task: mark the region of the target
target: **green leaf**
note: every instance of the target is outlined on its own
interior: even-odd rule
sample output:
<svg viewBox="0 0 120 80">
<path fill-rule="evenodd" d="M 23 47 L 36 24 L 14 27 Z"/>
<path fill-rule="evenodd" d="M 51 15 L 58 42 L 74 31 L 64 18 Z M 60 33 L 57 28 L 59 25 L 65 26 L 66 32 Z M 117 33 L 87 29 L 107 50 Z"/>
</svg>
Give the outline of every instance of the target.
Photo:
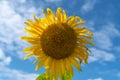
<svg viewBox="0 0 120 80">
<path fill-rule="evenodd" d="M 35 79 L 38 80 L 50 80 L 50 78 L 46 78 L 46 74 L 44 73 L 42 74 L 41 74 Z"/>
<path fill-rule="evenodd" d="M 63 77 L 62 80 L 72 80 L 72 76 L 67 72 Z"/>
<path fill-rule="evenodd" d="M 46 78 L 46 74 L 44 73 L 42 74 L 41 74 L 35 79 L 38 80 L 53 80 L 49 78 L 51 77 Z M 62 78 L 62 80 L 72 80 L 72 77 L 68 72 L 65 74 L 64 75 Z"/>
</svg>

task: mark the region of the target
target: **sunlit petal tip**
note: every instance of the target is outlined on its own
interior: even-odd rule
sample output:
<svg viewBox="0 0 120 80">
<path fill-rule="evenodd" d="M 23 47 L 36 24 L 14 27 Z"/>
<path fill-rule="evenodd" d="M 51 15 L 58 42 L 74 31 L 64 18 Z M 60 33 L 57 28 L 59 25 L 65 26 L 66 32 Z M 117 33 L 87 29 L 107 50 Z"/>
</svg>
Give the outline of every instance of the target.
<svg viewBox="0 0 120 80">
<path fill-rule="evenodd" d="M 22 59 L 27 60 L 29 58 L 26 56 Z"/>
<path fill-rule="evenodd" d="M 25 25 L 27 22 L 24 22 Z"/>
<path fill-rule="evenodd" d="M 21 39 L 26 40 L 27 40 L 26 36 L 21 36 Z"/>
<path fill-rule="evenodd" d="M 36 71 L 39 69 L 36 67 L 35 70 Z"/>
<path fill-rule="evenodd" d="M 25 60 L 34 55 L 32 52 L 28 54 L 24 57 L 24 61 Z"/>
<path fill-rule="evenodd" d="M 88 60 L 86 59 L 85 58 L 85 63 L 88 64 Z"/>
<path fill-rule="evenodd" d="M 47 8 L 47 13 L 52 13 L 52 10 L 49 8 Z"/>
<path fill-rule="evenodd" d="M 61 11 L 63 9 L 60 7 L 56 9 L 59 11 Z"/>
<path fill-rule="evenodd" d="M 26 60 L 28 59 L 24 57 L 23 59 Z"/>
<path fill-rule="evenodd" d="M 37 23 L 38 21 L 38 20 L 36 16 L 36 14 L 34 14 L 34 19 Z"/>
<path fill-rule="evenodd" d="M 46 12 L 43 10 L 42 11 L 42 12 L 45 16 Z"/>
<path fill-rule="evenodd" d="M 35 59 L 32 63 L 33 64 L 35 64 L 38 60 Z"/>
<path fill-rule="evenodd" d="M 30 49 L 26 48 L 22 51 L 25 52 L 29 52 L 29 50 Z"/>
<path fill-rule="evenodd" d="M 24 37 L 22 36 L 19 38 L 24 39 Z"/>
<path fill-rule="evenodd" d="M 37 71 L 39 69 L 38 65 L 35 67 L 35 71 Z"/>
<path fill-rule="evenodd" d="M 81 24 L 85 24 L 85 21 L 81 21 Z"/>
<path fill-rule="evenodd" d="M 95 44 L 93 43 L 90 45 L 95 46 Z"/>
<path fill-rule="evenodd" d="M 25 36 L 21 36 L 21 39 L 25 39 L 27 37 Z"/>
</svg>

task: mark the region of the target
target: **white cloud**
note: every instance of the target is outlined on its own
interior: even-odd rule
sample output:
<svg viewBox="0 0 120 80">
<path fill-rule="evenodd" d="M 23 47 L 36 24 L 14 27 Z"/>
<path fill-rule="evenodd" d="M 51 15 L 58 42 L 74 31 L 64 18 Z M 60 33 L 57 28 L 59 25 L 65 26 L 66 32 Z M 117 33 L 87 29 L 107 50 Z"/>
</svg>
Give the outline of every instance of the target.
<svg viewBox="0 0 120 80">
<path fill-rule="evenodd" d="M 120 36 L 120 31 L 116 29 L 115 24 L 114 24 L 110 22 L 111 23 L 106 24 L 108 25 L 103 26 L 103 31 L 102 32 L 111 37 L 113 37 Z"/>
<path fill-rule="evenodd" d="M 5 51 L 10 51 L 8 52 L 13 51 L 17 51 L 18 49 L 18 53 L 19 52 L 18 48 L 20 48 L 15 46 L 24 46 L 26 45 L 22 43 L 20 39 L 20 36 L 24 34 L 23 27 L 24 29 L 24 23 L 23 25 L 24 18 L 21 17 L 23 16 L 21 16 L 16 12 L 14 10 L 9 4 L 10 4 L 9 2 L 5 0 L 6 1 L 1 1 L 0 6 L 0 12 L 1 10 L 0 15 L 0 31 L 1 29 L 0 34 L 0 40 L 1 48 Z"/>
<path fill-rule="evenodd" d="M 86 13 L 92 10 L 97 2 L 99 0 L 86 0 L 85 3 L 86 4 L 83 4 L 82 8 L 81 6 L 81 11 L 84 13 Z"/>
<path fill-rule="evenodd" d="M 10 1 L 15 2 L 24 3 L 28 1 L 26 0 L 11 0 Z"/>
<path fill-rule="evenodd" d="M 88 21 L 86 26 L 90 26 L 88 28 L 93 31 L 95 31 L 94 27 L 93 27 L 95 24 L 93 20 L 89 20 L 91 21 Z"/>
<path fill-rule="evenodd" d="M 119 47 L 117 48 L 118 47 L 114 47 L 114 42 L 112 42 L 112 39 L 116 37 L 120 36 L 120 32 L 116 29 L 114 24 L 110 23 L 106 24 L 108 25 L 101 26 L 103 27 L 99 30 L 97 31 L 94 30 L 94 41 L 96 46 L 95 47 L 97 48 L 92 48 L 91 51 L 92 49 L 92 53 L 90 57 L 89 58 L 89 62 L 93 62 L 97 61 L 101 62 L 108 61 L 114 61 L 116 59 L 115 55 L 111 52 L 110 51 L 114 49 L 115 50 L 119 51 Z"/>
<path fill-rule="evenodd" d="M 5 66 L 10 64 L 11 60 L 12 60 L 10 56 L 6 56 L 4 52 L 3 53 L 2 49 L 0 49 L 0 66 Z"/>
<path fill-rule="evenodd" d="M 6 56 L 4 52 L 3 53 L 2 49 L 0 49 L 0 80 L 35 80 L 36 77 L 38 77 L 38 74 L 31 73 L 27 73 L 22 71 L 17 70 L 8 68 L 7 65 L 8 67 L 11 62 L 12 58 L 10 56 Z"/>
<path fill-rule="evenodd" d="M 19 70 L 11 69 L 6 67 L 2 67 L 1 65 L 0 70 L 0 79 L 5 80 L 35 80 L 38 76 L 38 74 L 30 73 L 26 73 L 22 71 L 17 71 Z"/>
<path fill-rule="evenodd" d="M 118 71 L 117 76 L 120 80 L 120 72 L 119 73 Z"/>
<path fill-rule="evenodd" d="M 120 32 L 116 29 L 114 24 L 110 23 L 108 23 L 108 24 L 103 26 L 101 30 L 97 31 L 94 32 L 94 40 L 95 38 L 96 47 L 106 50 L 111 50 L 112 46 L 113 48 L 113 43 L 111 39 L 116 37 L 120 36 Z"/>
<path fill-rule="evenodd" d="M 103 78 L 96 78 L 94 79 L 87 79 L 90 80 L 103 80 Z"/>
<path fill-rule="evenodd" d="M 115 51 L 120 52 L 120 46 L 115 46 L 114 49 Z"/>
<path fill-rule="evenodd" d="M 0 49 L 0 80 L 35 80 L 38 76 L 38 74 L 31 73 L 27 73 L 22 71 L 17 70 L 8 68 L 7 66 L 11 63 L 12 58 L 10 56 L 6 56 L 4 52 L 3 53 L 2 49 Z"/>
<path fill-rule="evenodd" d="M 92 50 L 92 54 L 91 55 L 93 56 L 90 56 L 88 61 L 90 62 L 101 61 L 99 62 L 104 61 L 114 61 L 115 60 L 115 56 L 111 53 L 106 52 L 106 51 L 93 48 L 90 50 Z"/>
<path fill-rule="evenodd" d="M 103 49 L 108 49 L 106 50 L 112 49 L 110 48 L 114 45 L 113 44 L 109 36 L 109 35 L 106 34 L 102 31 L 96 31 L 94 34 L 95 41 L 96 45 L 96 47 Z"/>
<path fill-rule="evenodd" d="M 12 56 L 18 56 L 18 57 L 23 59 L 24 54 L 22 53 L 22 49 L 28 45 L 27 43 L 20 39 L 20 36 L 26 35 L 26 33 L 24 31 L 24 26 L 25 28 L 24 21 L 26 21 L 28 19 L 33 18 L 33 14 L 36 13 L 38 13 L 39 10 L 41 10 L 41 6 L 40 9 L 37 9 L 33 6 L 28 7 L 27 5 L 23 7 L 19 5 L 21 3 L 17 2 L 14 2 L 14 0 L 11 1 L 7 0 L 0 0 L 0 31 L 1 29 L 0 34 L 0 46 L 1 44 L 0 48 L 5 52 L 9 52 Z M 24 3 L 25 0 L 23 0 Z M 41 13 L 40 16 L 41 18 Z"/>
<path fill-rule="evenodd" d="M 25 0 L 19 0 L 19 2 L 24 3 L 27 1 Z"/>
<path fill-rule="evenodd" d="M 59 2 L 63 0 L 61 0 L 44 0 L 47 2 Z"/>
</svg>

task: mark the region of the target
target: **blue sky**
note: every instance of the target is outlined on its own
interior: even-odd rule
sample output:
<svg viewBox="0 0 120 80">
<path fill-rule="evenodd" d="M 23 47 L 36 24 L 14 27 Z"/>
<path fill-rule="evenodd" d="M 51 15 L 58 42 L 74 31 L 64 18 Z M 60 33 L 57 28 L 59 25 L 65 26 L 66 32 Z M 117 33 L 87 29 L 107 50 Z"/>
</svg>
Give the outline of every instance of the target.
<svg viewBox="0 0 120 80">
<path fill-rule="evenodd" d="M 119 68 L 120 62 L 120 11 L 120 0 L 0 0 L 0 80 L 33 80 L 41 73 L 45 71 L 43 68 L 38 71 L 33 70 L 35 69 L 36 64 L 32 64 L 34 57 L 32 57 L 25 61 L 23 60 L 23 56 L 26 54 L 22 52 L 22 51 L 24 47 L 29 46 L 29 44 L 25 42 L 20 39 L 20 36 L 25 35 L 26 35 L 23 29 L 26 26 L 22 23 L 28 19 L 33 19 L 33 14 L 37 14 L 38 17 L 43 17 L 41 10 L 46 8 L 49 7 L 55 12 L 56 8 L 59 7 L 63 8 L 67 12 L 68 16 L 73 15 L 80 16 L 85 22 L 86 20 L 85 26 L 87 26 L 94 34 L 94 42 L 96 46 L 94 47 L 88 47 L 92 50 L 92 54 L 90 54 L 89 60 L 89 64 L 82 64 L 82 72 L 79 72 L 75 69 L 73 80 L 120 80 L 120 66 Z"/>
</svg>

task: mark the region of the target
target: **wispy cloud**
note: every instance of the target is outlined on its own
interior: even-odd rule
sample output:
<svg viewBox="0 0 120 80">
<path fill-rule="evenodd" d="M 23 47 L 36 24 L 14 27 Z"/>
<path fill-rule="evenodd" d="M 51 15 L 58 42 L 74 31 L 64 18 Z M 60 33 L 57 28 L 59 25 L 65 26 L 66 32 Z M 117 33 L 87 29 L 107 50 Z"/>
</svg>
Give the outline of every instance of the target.
<svg viewBox="0 0 120 80">
<path fill-rule="evenodd" d="M 36 78 L 37 76 L 38 78 L 38 74 L 28 73 L 21 71 L 13 69 L 12 69 L 5 67 L 0 67 L 0 79 L 5 80 L 35 80 Z"/>
<path fill-rule="evenodd" d="M 87 79 L 90 80 L 104 80 L 104 79 L 100 77 L 99 78 L 91 79 Z"/>
<path fill-rule="evenodd" d="M 18 0 L 22 3 L 25 3 L 27 1 L 25 0 Z"/>
<path fill-rule="evenodd" d="M 96 31 L 94 34 L 94 35 L 96 46 L 97 47 L 101 49 L 108 50 L 110 50 L 113 45 L 113 44 L 109 36 L 109 35 L 106 34 L 101 31 Z"/>
<path fill-rule="evenodd" d="M 25 35 L 27 34 L 24 31 L 24 26 L 25 28 L 24 21 L 25 21 L 29 18 L 32 18 L 34 13 L 38 13 L 38 12 L 41 8 L 39 10 L 37 9 L 33 6 L 28 7 L 27 5 L 23 7 L 21 6 L 17 6 L 21 4 L 20 3 L 18 0 L 18 2 L 14 2 L 16 3 L 15 5 L 14 3 L 13 5 L 14 1 L 14 0 L 11 1 L 7 0 L 4 0 L 0 1 L 0 31 L 1 29 L 0 34 L 0 46 L 1 44 L 0 48 L 5 52 L 9 52 L 9 54 L 13 55 L 11 56 L 16 56 L 23 59 L 24 54 L 22 54 L 22 49 L 24 46 L 25 48 L 27 44 L 28 45 L 27 43 L 23 42 L 20 38 L 20 36 Z M 24 2 L 27 0 L 21 0 Z"/>
<path fill-rule="evenodd" d="M 47 2 L 59 2 L 63 0 L 61 0 L 44 0 Z"/>
<path fill-rule="evenodd" d="M 105 25 L 104 25 L 98 30 L 93 30 L 94 32 L 94 41 L 96 46 L 94 46 L 96 47 L 91 49 L 92 51 L 92 53 L 89 59 L 90 62 L 100 61 L 98 62 L 103 61 L 101 62 L 108 61 L 113 61 L 117 58 L 116 57 L 111 51 L 112 50 L 115 48 L 116 49 L 118 49 L 114 47 L 114 42 L 111 40 L 114 39 L 116 37 L 120 36 L 120 32 L 118 31 L 113 23 L 109 23 Z"/>
<path fill-rule="evenodd" d="M 118 72 L 117 75 L 120 79 L 120 72 Z"/>
<path fill-rule="evenodd" d="M 12 59 L 10 56 L 6 56 L 2 49 L 0 49 L 0 69 L 2 65 L 3 66 L 9 65 Z"/>
<path fill-rule="evenodd" d="M 0 12 L 1 10 L 0 15 L 0 31 L 1 29 L 0 34 L 0 41 L 1 47 L 4 51 L 8 51 L 10 52 L 15 51 L 19 51 L 19 48 L 23 46 L 24 46 L 26 45 L 22 43 L 20 39 L 20 36 L 24 34 L 23 30 L 24 26 L 23 23 L 24 19 L 16 12 L 15 13 L 14 9 L 12 9 L 9 2 L 5 0 L 6 1 L 1 1 L 0 4 L 1 4 L 0 7 Z M 20 46 L 17 46 L 18 45 Z"/>
<path fill-rule="evenodd" d="M 16 0 L 18 1 L 14 0 L 10 0 L 12 1 L 22 3 L 24 3 L 28 0 Z"/>
<path fill-rule="evenodd" d="M 114 46 L 114 50 L 120 53 L 120 46 L 116 46 L 115 48 Z"/>
<path fill-rule="evenodd" d="M 99 0 L 85 0 L 85 2 L 81 8 L 81 12 L 86 13 L 92 10 L 97 2 Z"/>
<path fill-rule="evenodd" d="M 110 61 L 114 61 L 115 60 L 115 56 L 111 53 L 107 52 L 106 51 L 94 48 L 90 49 L 92 50 L 92 56 L 90 56 L 88 61 L 91 62 L 100 61 L 98 62 Z"/>
<path fill-rule="evenodd" d="M 6 56 L 5 54 L 2 50 L 1 48 L 0 51 L 0 80 L 35 80 L 35 79 L 38 75 L 39 74 L 29 73 L 28 73 L 14 69 L 12 69 L 8 68 L 9 64 L 11 63 L 12 59 L 10 56 Z"/>
<path fill-rule="evenodd" d="M 109 23 L 105 25 L 99 30 L 94 32 L 94 38 L 96 43 L 96 47 L 100 48 L 101 49 L 107 50 L 111 50 L 111 48 L 112 48 L 114 43 L 112 41 L 113 38 L 120 36 L 120 32 L 118 31 L 113 23 Z"/>
</svg>

